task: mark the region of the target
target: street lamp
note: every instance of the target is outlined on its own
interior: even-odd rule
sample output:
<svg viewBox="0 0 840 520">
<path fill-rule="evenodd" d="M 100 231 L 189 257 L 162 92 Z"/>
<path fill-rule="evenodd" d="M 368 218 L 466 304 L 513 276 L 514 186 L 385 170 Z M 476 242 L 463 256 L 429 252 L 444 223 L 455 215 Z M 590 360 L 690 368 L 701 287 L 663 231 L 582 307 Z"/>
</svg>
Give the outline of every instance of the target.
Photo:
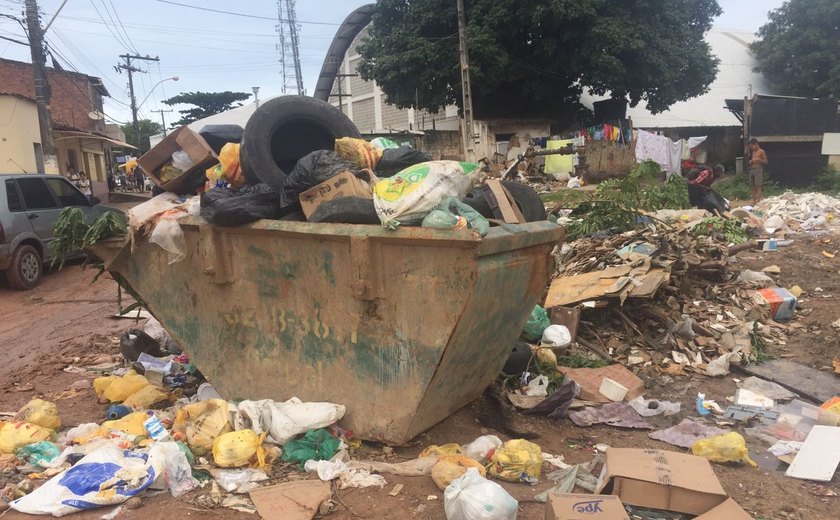
<svg viewBox="0 0 840 520">
<path fill-rule="evenodd" d="M 155 84 L 149 91 L 146 97 L 141 102 L 137 107 L 138 111 L 142 106 L 152 93 L 155 88 L 162 83 L 169 80 L 176 81 L 180 80 L 178 76 L 174 76 L 172 77 L 163 79 Z"/>
</svg>

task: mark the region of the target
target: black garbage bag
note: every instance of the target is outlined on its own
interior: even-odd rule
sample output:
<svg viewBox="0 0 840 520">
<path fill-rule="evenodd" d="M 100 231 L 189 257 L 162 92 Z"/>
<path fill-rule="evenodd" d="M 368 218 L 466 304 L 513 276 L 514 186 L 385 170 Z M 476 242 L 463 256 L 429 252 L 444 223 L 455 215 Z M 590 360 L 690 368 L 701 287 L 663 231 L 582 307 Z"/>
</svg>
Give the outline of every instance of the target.
<svg viewBox="0 0 840 520">
<path fill-rule="evenodd" d="M 228 142 L 237 143 L 241 142 L 244 130 L 241 126 L 233 124 L 220 124 L 218 125 L 205 125 L 198 133 L 201 135 L 216 154 L 220 154 L 221 148 Z"/>
<path fill-rule="evenodd" d="M 143 331 L 138 329 L 131 329 L 120 336 L 120 350 L 125 360 L 129 362 L 136 362 L 142 352 L 155 357 L 160 357 L 165 355 L 158 341 Z"/>
<path fill-rule="evenodd" d="M 406 146 L 396 148 L 383 150 L 383 154 L 376 168 L 376 175 L 381 178 L 390 177 L 402 170 L 412 165 L 433 160 L 428 153 L 416 150 Z"/>
<path fill-rule="evenodd" d="M 300 158 L 284 182 L 284 195 L 288 204 L 293 205 L 298 201 L 298 196 L 303 192 L 346 171 L 350 171 L 357 175 L 359 168 L 355 164 L 342 157 L 332 150 L 316 150 Z"/>
<path fill-rule="evenodd" d="M 215 189 L 201 194 L 201 216 L 214 225 L 223 226 L 237 226 L 263 219 L 279 219 L 282 214 L 283 196 L 267 184 L 262 183 L 254 185 L 247 185 L 237 190 L 223 189 Z"/>
</svg>

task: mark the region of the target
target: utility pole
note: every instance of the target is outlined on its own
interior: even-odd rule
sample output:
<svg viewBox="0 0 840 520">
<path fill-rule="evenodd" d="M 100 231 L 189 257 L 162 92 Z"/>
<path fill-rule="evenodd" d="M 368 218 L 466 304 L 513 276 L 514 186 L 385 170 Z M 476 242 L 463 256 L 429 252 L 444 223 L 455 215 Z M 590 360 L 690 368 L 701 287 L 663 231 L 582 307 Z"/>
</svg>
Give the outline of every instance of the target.
<svg viewBox="0 0 840 520">
<path fill-rule="evenodd" d="M 337 81 L 337 94 L 330 94 L 329 98 L 330 97 L 338 97 L 340 111 L 343 113 L 344 112 L 343 103 L 343 98 L 352 96 L 352 94 L 344 94 L 343 91 L 342 85 L 344 78 L 349 77 L 356 77 L 360 75 L 354 73 L 352 74 L 339 73 L 336 75 Z"/>
<path fill-rule="evenodd" d="M 153 110 L 150 112 L 156 113 L 160 113 L 163 129 L 163 134 L 165 138 L 167 134 L 165 118 L 164 114 L 174 112 L 174 110 L 172 109 L 165 110 L 161 109 L 162 110 Z"/>
<path fill-rule="evenodd" d="M 43 43 L 43 33 L 38 16 L 38 9 L 36 0 L 26 0 L 25 7 L 33 72 L 37 112 L 40 130 L 41 150 L 41 157 L 36 156 L 36 161 L 39 172 L 52 173 L 58 173 L 58 163 L 55 145 L 53 138 L 50 105 L 51 92 L 46 71 L 46 59 Z"/>
<path fill-rule="evenodd" d="M 148 56 L 144 57 L 139 55 L 130 55 L 126 54 L 118 56 L 124 59 L 125 63 L 119 64 L 115 66 L 115 70 L 120 74 L 123 69 L 128 72 L 130 99 L 130 103 L 132 114 L 132 122 L 135 138 L 138 142 L 134 143 L 139 148 L 140 144 L 139 125 L 137 115 L 138 111 L 133 82 L 133 72 L 139 72 L 143 73 L 147 72 L 132 66 L 132 60 L 159 61 L 158 57 L 152 58 Z"/>
<path fill-rule="evenodd" d="M 459 50 L 462 84 L 464 127 L 464 142 L 465 160 L 469 162 L 475 161 L 474 138 L 474 127 L 470 81 L 468 52 L 467 45 L 465 13 L 464 4 L 464 0 L 457 0 L 458 27 L 459 41 Z"/>
</svg>

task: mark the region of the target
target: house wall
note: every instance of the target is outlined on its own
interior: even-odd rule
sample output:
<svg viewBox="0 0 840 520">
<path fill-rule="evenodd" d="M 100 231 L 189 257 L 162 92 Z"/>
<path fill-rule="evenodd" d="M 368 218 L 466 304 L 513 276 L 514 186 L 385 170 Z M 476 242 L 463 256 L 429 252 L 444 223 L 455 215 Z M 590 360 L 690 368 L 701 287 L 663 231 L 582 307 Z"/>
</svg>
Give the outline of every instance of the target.
<svg viewBox="0 0 840 520">
<path fill-rule="evenodd" d="M 463 149 L 460 131 L 456 130 L 427 130 L 418 140 L 418 149 L 426 152 L 431 155 L 433 160 L 463 160 Z"/>
<path fill-rule="evenodd" d="M 538 120 L 521 119 L 504 119 L 500 120 L 488 120 L 482 121 L 478 120 L 474 122 L 476 138 L 475 148 L 475 159 L 479 160 L 485 157 L 493 161 L 497 148 L 497 142 L 496 135 L 502 134 L 515 135 L 523 150 L 531 138 L 550 136 L 550 122 Z"/>
<path fill-rule="evenodd" d="M 0 94 L 0 172 L 37 172 L 34 143 L 41 143 L 36 104 L 33 101 L 16 96 Z"/>
</svg>

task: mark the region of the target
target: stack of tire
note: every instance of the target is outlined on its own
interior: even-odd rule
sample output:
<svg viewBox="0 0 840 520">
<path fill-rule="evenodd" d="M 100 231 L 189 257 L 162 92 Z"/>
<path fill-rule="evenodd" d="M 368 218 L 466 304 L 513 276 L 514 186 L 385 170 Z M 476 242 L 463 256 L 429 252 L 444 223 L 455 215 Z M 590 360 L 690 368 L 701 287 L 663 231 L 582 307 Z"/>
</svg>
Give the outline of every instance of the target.
<svg viewBox="0 0 840 520">
<path fill-rule="evenodd" d="M 281 96 L 263 103 L 257 108 L 245 127 L 240 148 L 240 163 L 248 184 L 265 183 L 281 193 L 287 175 L 302 157 L 316 150 L 333 150 L 336 138 L 348 137 L 361 138 L 360 133 L 352 121 L 341 111 L 326 102 L 306 96 Z M 372 200 L 348 197 L 333 200 L 321 205 L 308 219 L 312 222 L 379 223 Z M 502 181 L 516 202 L 527 222 L 543 220 L 547 218 L 543 203 L 535 191 L 526 185 L 516 182 Z M 481 189 L 475 187 L 463 201 L 485 217 L 494 218 L 493 212 Z M 283 218 L 287 220 L 304 220 L 298 208 L 293 205 L 289 207 Z M 376 171 L 380 177 L 389 176 L 397 172 Z"/>
</svg>

